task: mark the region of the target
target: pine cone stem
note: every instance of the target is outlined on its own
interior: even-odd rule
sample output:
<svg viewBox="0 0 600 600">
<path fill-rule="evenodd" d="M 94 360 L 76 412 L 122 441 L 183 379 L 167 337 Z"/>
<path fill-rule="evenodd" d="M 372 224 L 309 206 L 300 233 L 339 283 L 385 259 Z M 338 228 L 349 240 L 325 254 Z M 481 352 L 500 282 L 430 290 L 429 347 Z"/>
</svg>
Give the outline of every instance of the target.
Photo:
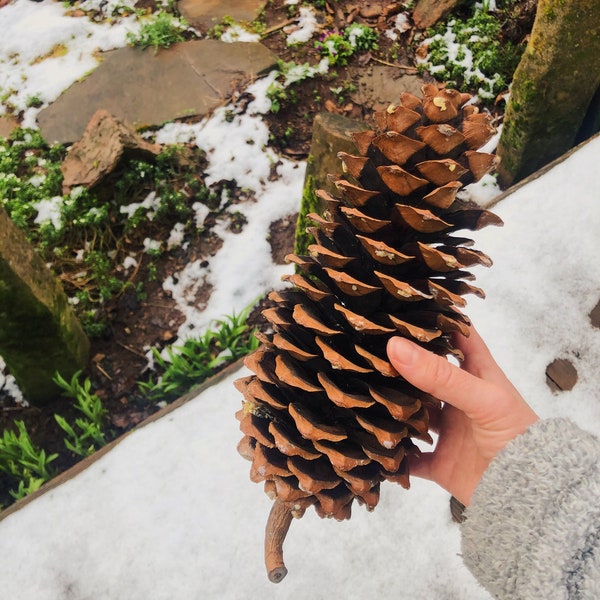
<svg viewBox="0 0 600 600">
<path fill-rule="evenodd" d="M 274 583 L 278 583 L 284 579 L 288 572 L 283 560 L 283 544 L 293 518 L 290 509 L 280 500 L 276 498 L 271 509 L 266 526 L 265 535 L 265 564 L 267 571 L 269 580 Z"/>
</svg>

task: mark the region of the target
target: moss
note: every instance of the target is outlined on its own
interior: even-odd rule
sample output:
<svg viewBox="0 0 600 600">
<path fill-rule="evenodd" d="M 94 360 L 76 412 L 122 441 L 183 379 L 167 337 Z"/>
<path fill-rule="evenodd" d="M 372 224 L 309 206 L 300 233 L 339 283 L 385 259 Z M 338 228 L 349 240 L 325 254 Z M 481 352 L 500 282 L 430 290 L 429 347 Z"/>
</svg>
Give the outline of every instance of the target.
<svg viewBox="0 0 600 600">
<path fill-rule="evenodd" d="M 501 185 L 508 186 L 540 168 L 573 146 L 591 100 L 600 83 L 599 68 L 600 43 L 595 33 L 600 22 L 594 2 L 586 0 L 571 4 L 562 0 L 539 0 L 538 13 L 527 49 L 514 76 L 512 89 L 498 150 L 502 162 L 499 169 Z M 587 43 L 576 43 L 584 39 Z"/>
<path fill-rule="evenodd" d="M 309 227 L 311 223 L 307 216 L 310 212 L 319 212 L 319 203 L 318 198 L 315 193 L 315 183 L 313 175 L 307 175 L 303 190 L 300 211 L 296 225 L 295 242 L 294 250 L 296 254 L 303 255 L 307 253 L 308 246 L 314 242 L 314 237 L 305 230 Z"/>
</svg>

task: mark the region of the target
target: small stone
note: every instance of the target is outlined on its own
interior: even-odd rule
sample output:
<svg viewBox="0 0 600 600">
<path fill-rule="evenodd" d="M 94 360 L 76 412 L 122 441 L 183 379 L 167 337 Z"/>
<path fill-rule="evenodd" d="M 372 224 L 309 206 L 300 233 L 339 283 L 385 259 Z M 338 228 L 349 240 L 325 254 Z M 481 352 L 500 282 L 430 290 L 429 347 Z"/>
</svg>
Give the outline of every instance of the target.
<svg viewBox="0 0 600 600">
<path fill-rule="evenodd" d="M 8 138 L 15 129 L 19 127 L 18 123 L 15 118 L 8 116 L 4 115 L 0 117 L 0 137 L 4 138 Z"/>
<path fill-rule="evenodd" d="M 453 521 L 457 523 L 463 523 L 466 519 L 464 512 L 466 507 L 458 500 L 453 495 L 450 499 L 450 510 Z"/>
<path fill-rule="evenodd" d="M 382 5 L 368 3 L 360 8 L 360 14 L 363 18 L 368 19 L 378 18 L 382 14 L 383 10 Z"/>
<path fill-rule="evenodd" d="M 590 318 L 591 324 L 595 327 L 600 328 L 600 300 L 599 300 L 595 307 L 594 307 L 590 313 Z"/>
<path fill-rule="evenodd" d="M 561 358 L 557 358 L 546 367 L 546 384 L 554 391 L 569 391 L 574 387 L 578 379 L 578 373 L 572 362 L 567 359 Z"/>
</svg>

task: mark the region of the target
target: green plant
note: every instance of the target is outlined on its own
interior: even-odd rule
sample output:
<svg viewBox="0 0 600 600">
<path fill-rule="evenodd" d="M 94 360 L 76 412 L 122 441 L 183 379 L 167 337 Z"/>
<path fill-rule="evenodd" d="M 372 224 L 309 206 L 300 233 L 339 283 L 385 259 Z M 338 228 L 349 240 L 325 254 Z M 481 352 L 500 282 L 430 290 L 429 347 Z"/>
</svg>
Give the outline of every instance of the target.
<svg viewBox="0 0 600 600">
<path fill-rule="evenodd" d="M 171 13 L 161 10 L 153 15 L 147 22 L 143 23 L 137 35 L 132 33 L 128 33 L 127 38 L 128 42 L 134 45 L 144 48 L 153 47 L 155 52 L 160 48 L 167 48 L 173 44 L 184 40 L 183 32 L 189 27 L 189 23 L 182 17 L 178 18 L 174 17 Z"/>
<path fill-rule="evenodd" d="M 216 322 L 217 330 L 208 329 L 202 336 L 186 340 L 182 346 L 170 346 L 165 349 L 166 358 L 154 347 L 153 352 L 155 368 L 159 375 L 157 379 L 150 378 L 147 382 L 139 382 L 139 386 L 146 396 L 155 401 L 175 398 L 185 393 L 214 373 L 218 369 L 258 348 L 258 341 L 246 322 L 250 308 L 247 308 L 238 315 L 227 316 Z"/>
<path fill-rule="evenodd" d="M 319 41 L 315 42 L 315 46 L 324 57 L 327 58 L 331 65 L 346 65 L 349 59 L 356 53 L 363 53 L 372 51 L 378 48 L 378 43 L 379 35 L 375 30 L 368 26 L 357 23 L 353 23 L 340 33 L 334 32 L 323 33 Z"/>
<path fill-rule="evenodd" d="M 441 23 L 427 32 L 427 38 L 422 43 L 428 54 L 419 60 L 419 68 L 427 71 L 437 79 L 463 91 L 475 91 L 484 100 L 492 100 L 501 91 L 507 88 L 524 48 L 502 38 L 502 23 L 493 13 L 486 11 L 485 6 L 480 9 L 476 8 L 472 16 L 465 20 L 451 19 L 446 24 Z"/>
<path fill-rule="evenodd" d="M 26 107 L 29 108 L 38 108 L 42 106 L 43 105 L 43 101 L 36 95 L 32 95 L 26 98 Z"/>
<path fill-rule="evenodd" d="M 133 159 L 123 161 L 121 169 L 100 194 L 77 186 L 69 194 L 63 195 L 61 163 L 67 153 L 63 145 L 48 146 L 37 130 L 17 129 L 8 140 L 0 138 L 0 204 L 5 208 L 13 222 L 24 231 L 29 241 L 35 245 L 45 262 L 50 264 L 60 279 L 89 337 L 98 337 L 106 331 L 106 317 L 103 306 L 111 299 L 120 296 L 129 285 L 136 285 L 137 270 L 131 274 L 120 266 L 126 256 L 140 253 L 145 239 L 161 239 L 177 223 L 183 224 L 187 233 L 194 234 L 196 230 L 192 205 L 196 202 L 212 202 L 216 195 L 205 187 L 201 174 L 202 154 L 191 153 L 178 146 L 167 146 L 152 162 Z M 150 247 L 150 254 L 158 253 Z M 50 218 L 40 216 L 52 213 Z"/>
<path fill-rule="evenodd" d="M 220 21 L 213 19 L 215 23 L 207 32 L 207 37 L 215 39 L 220 39 L 221 37 L 227 30 L 229 28 L 235 24 L 235 21 L 233 17 L 228 15 L 224 15 Z"/>
<path fill-rule="evenodd" d="M 303 81 L 326 73 L 329 67 L 325 62 L 314 67 L 307 63 L 300 64 L 293 61 L 287 62 L 278 59 L 277 65 L 278 69 L 278 75 L 267 88 L 266 96 L 271 101 L 270 112 L 277 113 L 284 107 L 286 103 L 293 103 L 297 102 L 297 95 L 292 86 L 294 86 Z"/>
<path fill-rule="evenodd" d="M 44 483 L 53 477 L 54 473 L 49 464 L 57 458 L 57 454 L 46 455 L 45 451 L 36 447 L 33 443 L 23 421 L 14 421 L 17 431 L 5 430 L 0 440 L 0 471 L 4 472 L 18 487 L 9 490 L 10 495 L 16 500 L 21 498 L 37 490 Z"/>
<path fill-rule="evenodd" d="M 350 81 L 346 80 L 336 87 L 331 87 L 330 90 L 334 95 L 337 103 L 341 105 L 346 101 L 349 95 L 356 91 L 356 85 Z"/>
<path fill-rule="evenodd" d="M 66 435 L 64 442 L 66 447 L 75 454 L 82 457 L 88 456 L 107 443 L 103 429 L 107 411 L 104 407 L 100 398 L 95 394 L 91 394 L 91 381 L 86 378 L 82 384 L 78 381 L 81 374 L 78 370 L 68 383 L 58 372 L 52 380 L 63 389 L 63 395 L 75 400 L 74 408 L 81 413 L 82 417 L 76 419 L 73 426 L 62 416 L 55 414 L 55 420 Z"/>
</svg>

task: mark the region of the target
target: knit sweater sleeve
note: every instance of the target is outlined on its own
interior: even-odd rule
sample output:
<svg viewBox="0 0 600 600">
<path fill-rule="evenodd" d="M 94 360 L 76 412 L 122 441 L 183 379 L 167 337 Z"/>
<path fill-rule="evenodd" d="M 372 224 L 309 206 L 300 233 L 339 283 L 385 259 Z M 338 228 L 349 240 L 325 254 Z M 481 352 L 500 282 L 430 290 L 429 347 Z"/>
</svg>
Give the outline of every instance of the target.
<svg viewBox="0 0 600 600">
<path fill-rule="evenodd" d="M 474 493 L 462 529 L 462 550 L 465 563 L 481 584 L 497 599 L 591 600 L 600 598 L 600 440 L 581 429 L 568 419 L 541 420 L 507 445 L 491 463 Z"/>
</svg>

